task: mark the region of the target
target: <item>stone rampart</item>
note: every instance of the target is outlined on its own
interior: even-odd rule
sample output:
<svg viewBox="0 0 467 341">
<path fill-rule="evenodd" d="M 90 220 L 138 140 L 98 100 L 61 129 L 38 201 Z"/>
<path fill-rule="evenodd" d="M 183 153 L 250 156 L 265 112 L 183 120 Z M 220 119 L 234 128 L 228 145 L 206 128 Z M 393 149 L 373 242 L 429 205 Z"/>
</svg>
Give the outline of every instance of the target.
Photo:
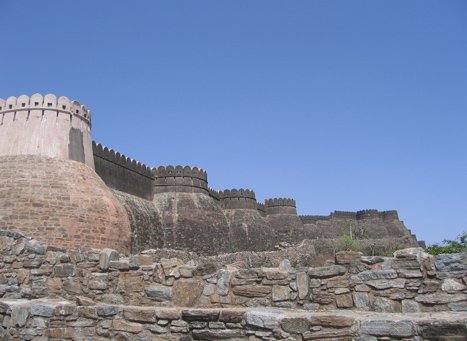
<svg viewBox="0 0 467 341">
<path fill-rule="evenodd" d="M 154 179 L 152 173 L 151 168 L 141 163 L 102 145 L 93 142 L 93 150 L 96 173 L 102 178 L 106 185 L 114 189 L 130 194 L 134 195 L 147 200 L 152 200 L 153 196 L 153 183 Z"/>
<path fill-rule="evenodd" d="M 36 155 L 83 162 L 90 167 L 94 169 L 94 164 L 92 152 L 91 125 L 91 115 L 89 110 L 77 101 L 72 101 L 63 96 L 58 98 L 52 94 L 43 95 L 34 94 L 31 98 L 23 94 L 17 98 L 12 96 L 5 100 L 0 99 L 0 156 L 17 155 Z"/>
</svg>

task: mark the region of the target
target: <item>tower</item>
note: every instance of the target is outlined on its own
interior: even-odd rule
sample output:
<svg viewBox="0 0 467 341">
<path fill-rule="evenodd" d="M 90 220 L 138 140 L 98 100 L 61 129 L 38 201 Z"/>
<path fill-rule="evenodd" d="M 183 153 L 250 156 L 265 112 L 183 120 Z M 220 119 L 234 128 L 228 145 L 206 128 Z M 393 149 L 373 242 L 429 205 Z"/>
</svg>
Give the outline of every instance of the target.
<svg viewBox="0 0 467 341">
<path fill-rule="evenodd" d="M 95 172 L 92 150 L 90 112 L 77 101 L 71 101 L 65 97 L 58 98 L 51 94 L 43 96 L 36 94 L 30 98 L 24 95 L 17 97 L 10 97 L 5 101 L 0 99 L 0 180 L 0 229 L 15 231 L 47 243 L 49 245 L 62 248 L 79 247 L 85 248 L 100 247 L 111 247 L 126 253 L 130 248 L 130 227 L 128 217 L 124 209 L 109 189 Z"/>
<path fill-rule="evenodd" d="M 34 155 L 81 162 L 94 170 L 94 164 L 92 151 L 91 124 L 90 111 L 77 101 L 72 101 L 63 96 L 58 98 L 50 93 L 44 96 L 35 93 L 31 98 L 23 94 L 17 98 L 12 96 L 5 101 L 0 98 L 0 156 L 15 155 Z"/>
</svg>

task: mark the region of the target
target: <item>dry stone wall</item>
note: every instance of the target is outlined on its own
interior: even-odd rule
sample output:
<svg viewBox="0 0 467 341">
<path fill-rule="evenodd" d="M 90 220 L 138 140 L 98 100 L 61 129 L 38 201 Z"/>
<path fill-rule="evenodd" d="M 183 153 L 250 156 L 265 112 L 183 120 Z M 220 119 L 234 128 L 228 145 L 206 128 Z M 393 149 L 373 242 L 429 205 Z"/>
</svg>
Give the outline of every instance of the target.
<svg viewBox="0 0 467 341">
<path fill-rule="evenodd" d="M 196 340 L 290 340 L 328 340 L 351 341 L 404 340 L 418 341 L 429 340 L 464 341 L 467 333 L 465 314 L 440 312 L 428 314 L 391 314 L 348 311 L 328 312 L 312 312 L 257 308 L 215 308 L 211 309 L 146 307 L 102 304 L 93 305 L 79 304 L 64 300 L 44 299 L 27 301 L 23 300 L 0 300 L 0 337 L 4 340 L 32 340 L 36 341 L 53 340 L 179 340 L 183 341 Z"/>
<path fill-rule="evenodd" d="M 391 313 L 404 312 L 467 311 L 467 254 L 429 256 L 420 249 L 399 250 L 393 258 L 367 257 L 355 252 L 341 252 L 336 254 L 335 263 L 322 267 L 292 266 L 289 260 L 283 259 L 277 268 L 249 267 L 244 261 L 221 266 L 211 258 L 184 260 L 177 258 L 160 258 L 160 254 L 148 252 L 126 257 L 111 249 L 82 251 L 78 249 L 63 251 L 48 247 L 34 240 L 1 236 L 0 294 L 3 298 L 30 299 L 49 297 L 60 297 L 70 300 L 78 299 L 93 302 L 150 306 L 237 307 L 254 307 L 258 306 L 315 310 L 352 309 Z"/>
</svg>

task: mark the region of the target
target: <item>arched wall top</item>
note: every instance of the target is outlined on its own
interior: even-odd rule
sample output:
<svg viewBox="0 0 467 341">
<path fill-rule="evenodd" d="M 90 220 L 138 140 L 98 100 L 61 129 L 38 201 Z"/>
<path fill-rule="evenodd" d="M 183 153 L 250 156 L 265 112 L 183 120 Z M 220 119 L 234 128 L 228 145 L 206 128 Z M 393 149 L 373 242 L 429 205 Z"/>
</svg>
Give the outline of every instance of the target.
<svg viewBox="0 0 467 341">
<path fill-rule="evenodd" d="M 93 152 L 95 156 L 102 158 L 108 161 L 116 164 L 147 177 L 152 177 L 152 169 L 144 164 L 128 157 L 107 147 L 97 143 L 93 140 Z"/>
<path fill-rule="evenodd" d="M 82 119 L 90 124 L 91 118 L 91 111 L 79 102 L 75 100 L 71 101 L 66 97 L 62 96 L 58 98 L 53 94 L 47 94 L 43 96 L 37 93 L 30 97 L 26 95 L 22 95 L 18 97 L 12 96 L 8 97 L 7 100 L 0 99 L 0 114 L 11 112 L 37 110 L 49 110 L 56 111 L 59 113 L 63 113 L 78 117 Z"/>
<path fill-rule="evenodd" d="M 253 190 L 247 189 L 230 189 L 232 190 L 227 189 L 223 191 L 220 191 L 219 194 L 221 199 L 242 198 L 256 200 L 255 192 Z"/>
<path fill-rule="evenodd" d="M 266 199 L 265 202 L 265 206 L 268 207 L 272 207 L 283 206 L 292 207 L 296 208 L 296 203 L 294 199 L 288 198 L 273 198 L 269 199 Z"/>
<path fill-rule="evenodd" d="M 179 165 L 175 166 L 170 165 L 168 166 L 161 166 L 153 168 L 153 174 L 155 178 L 178 177 L 189 177 L 198 179 L 207 182 L 207 172 L 202 169 L 197 167 L 183 166 Z"/>
</svg>

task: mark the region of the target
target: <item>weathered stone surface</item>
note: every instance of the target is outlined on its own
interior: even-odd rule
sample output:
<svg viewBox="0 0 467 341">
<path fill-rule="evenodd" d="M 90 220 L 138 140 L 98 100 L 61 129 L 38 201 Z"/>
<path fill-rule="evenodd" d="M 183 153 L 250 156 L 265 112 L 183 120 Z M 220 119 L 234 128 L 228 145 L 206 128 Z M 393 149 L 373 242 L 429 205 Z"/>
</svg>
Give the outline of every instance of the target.
<svg viewBox="0 0 467 341">
<path fill-rule="evenodd" d="M 134 323 L 116 319 L 114 319 L 112 325 L 113 329 L 117 330 L 118 331 L 122 331 L 132 333 L 138 333 L 142 331 L 143 329 L 142 325 L 138 323 Z"/>
<path fill-rule="evenodd" d="M 243 310 L 223 310 L 220 312 L 219 321 L 220 321 L 228 323 L 239 323 L 241 322 L 243 318 L 244 312 Z"/>
<path fill-rule="evenodd" d="M 156 318 L 155 311 L 154 309 L 143 309 L 125 308 L 124 311 L 124 318 L 130 321 L 143 322 L 148 322 L 152 323 L 156 322 Z"/>
<path fill-rule="evenodd" d="M 117 251 L 113 249 L 107 248 L 101 250 L 99 258 L 99 265 L 100 269 L 105 270 L 109 269 L 110 263 L 111 261 L 115 261 L 119 259 L 119 255 Z"/>
<path fill-rule="evenodd" d="M 370 309 L 369 308 L 370 301 L 369 299 L 369 295 L 365 292 L 354 292 L 353 295 L 353 300 L 356 308 L 366 310 Z"/>
<path fill-rule="evenodd" d="M 117 306 L 107 305 L 99 305 L 96 310 L 97 315 L 100 316 L 105 317 L 112 316 L 118 314 L 121 310 L 121 308 Z"/>
<path fill-rule="evenodd" d="M 49 317 L 53 316 L 54 310 L 54 305 L 50 303 L 35 303 L 31 305 L 31 309 L 30 312 L 31 316 L 38 316 Z"/>
<path fill-rule="evenodd" d="M 401 301 L 402 313 L 415 313 L 420 312 L 420 308 L 419 304 L 415 301 L 406 299 Z"/>
<path fill-rule="evenodd" d="M 159 285 L 152 285 L 146 288 L 146 293 L 148 297 L 157 301 L 162 301 L 171 300 L 172 298 L 172 288 Z"/>
<path fill-rule="evenodd" d="M 308 271 L 308 275 L 313 278 L 323 278 L 341 275 L 347 272 L 347 270 L 344 266 L 338 265 L 331 265 L 331 266 L 312 268 L 311 267 Z"/>
<path fill-rule="evenodd" d="M 27 306 L 13 306 L 11 310 L 10 321 L 11 326 L 16 327 L 14 326 L 20 327 L 24 327 L 26 324 L 27 320 L 29 316 L 29 307 Z"/>
<path fill-rule="evenodd" d="M 338 328 L 349 327 L 353 325 L 354 321 L 354 319 L 350 317 L 346 316 L 340 316 L 336 314 L 330 314 L 328 315 L 313 315 L 310 317 L 310 321 L 311 325 L 317 326 L 330 327 L 334 327 Z"/>
<path fill-rule="evenodd" d="M 456 321 L 446 321 L 442 322 L 434 321 L 430 321 L 430 323 L 422 322 L 419 327 L 421 331 L 421 336 L 426 339 L 430 340 L 453 341 L 457 341 L 465 340 L 467 335 L 467 325 L 464 320 L 464 323 L 460 323 Z"/>
<path fill-rule="evenodd" d="M 203 291 L 203 282 L 199 280 L 195 279 L 182 279 L 175 282 L 173 286 L 172 292 L 173 296 L 173 302 L 176 306 L 180 306 L 189 307 L 194 306 L 197 301 L 201 295 Z M 168 293 L 166 297 L 171 297 Z"/>
<path fill-rule="evenodd" d="M 454 292 L 458 291 L 465 290 L 467 287 L 458 281 L 457 280 L 448 278 L 449 279 L 445 279 L 442 284 L 441 287 L 442 290 L 448 292 Z"/>
<path fill-rule="evenodd" d="M 357 280 L 366 281 L 370 280 L 387 279 L 393 279 L 397 278 L 397 274 L 396 271 L 392 270 L 382 270 L 378 271 L 364 271 L 352 276 L 351 277 L 352 280 Z"/>
<path fill-rule="evenodd" d="M 337 295 L 336 298 L 336 304 L 338 308 L 349 308 L 353 307 L 353 302 L 352 295 L 350 294 L 345 294 L 341 295 Z"/>
<path fill-rule="evenodd" d="M 217 321 L 219 317 L 219 311 L 208 310 L 196 309 L 192 309 L 188 310 L 182 310 L 182 316 L 183 320 L 190 321 Z"/>
<path fill-rule="evenodd" d="M 239 329 L 233 330 L 226 329 L 224 330 L 193 330 L 192 335 L 195 340 L 220 340 L 225 339 L 232 340 L 239 339 L 237 340 L 243 339 L 245 335 L 244 331 Z"/>
<path fill-rule="evenodd" d="M 390 280 L 383 279 L 377 280 L 370 280 L 365 282 L 366 284 L 367 285 L 376 289 L 400 288 L 402 288 L 406 287 L 405 286 L 406 280 L 404 279 L 396 278 L 398 279 Z"/>
<path fill-rule="evenodd" d="M 410 337 L 414 335 L 414 327 L 411 321 L 384 320 L 368 320 L 361 323 L 361 329 L 363 333 L 378 336 L 406 337 Z"/>
<path fill-rule="evenodd" d="M 463 294 L 451 294 L 453 295 L 443 292 L 439 293 L 420 295 L 416 296 L 415 299 L 418 302 L 428 304 L 444 304 L 453 302 L 457 302 L 467 300 L 467 295 Z"/>
<path fill-rule="evenodd" d="M 74 275 L 75 273 L 75 266 L 71 264 L 59 264 L 55 266 L 54 267 L 54 276 L 59 277 L 69 277 Z"/>
<path fill-rule="evenodd" d="M 303 317 L 286 317 L 281 320 L 281 325 L 284 331 L 292 333 L 302 333 L 310 329 L 310 323 L 308 319 Z"/>
<path fill-rule="evenodd" d="M 269 286 L 242 285 L 244 286 L 237 286 L 233 288 L 233 293 L 240 296 L 251 297 L 262 297 L 266 296 L 272 292 L 272 288 Z"/>
<path fill-rule="evenodd" d="M 230 271 L 226 270 L 220 270 L 218 274 L 217 289 L 217 294 L 222 295 L 220 296 L 225 296 L 228 294 L 230 286 L 231 275 Z"/>
<path fill-rule="evenodd" d="M 375 299 L 371 302 L 372 304 L 373 310 L 379 312 L 387 312 L 392 313 L 401 311 L 400 304 L 399 302 L 387 298 L 381 297 L 375 297 Z"/>
<path fill-rule="evenodd" d="M 247 325 L 253 326 L 266 329 L 272 330 L 279 327 L 280 318 L 282 317 L 282 314 L 278 312 L 265 310 L 254 310 L 248 311 L 245 315 L 245 320 Z"/>
<path fill-rule="evenodd" d="M 289 300 L 290 298 L 291 289 L 287 286 L 284 286 L 274 285 L 272 291 L 272 298 L 274 302 L 283 301 Z"/>
<path fill-rule="evenodd" d="M 303 299 L 307 297 L 309 292 L 309 278 L 306 272 L 298 272 L 296 276 L 296 281 L 299 299 Z"/>
</svg>

